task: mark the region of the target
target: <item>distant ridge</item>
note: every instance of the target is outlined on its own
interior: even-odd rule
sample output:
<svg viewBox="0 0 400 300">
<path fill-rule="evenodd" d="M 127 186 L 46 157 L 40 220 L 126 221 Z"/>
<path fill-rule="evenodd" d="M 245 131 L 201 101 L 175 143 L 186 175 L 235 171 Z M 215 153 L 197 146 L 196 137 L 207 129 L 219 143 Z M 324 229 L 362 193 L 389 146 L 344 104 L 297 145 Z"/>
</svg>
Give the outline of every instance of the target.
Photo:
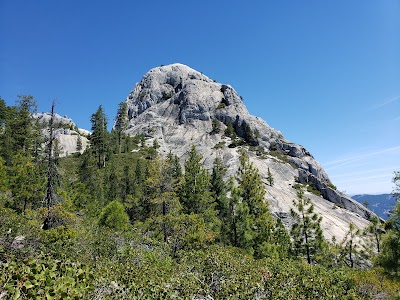
<svg viewBox="0 0 400 300">
<path fill-rule="evenodd" d="M 389 216 L 391 208 L 395 205 L 396 201 L 392 194 L 379 194 L 375 195 L 363 194 L 358 194 L 360 195 L 355 195 L 351 196 L 352 198 L 358 202 L 363 205 L 367 204 L 367 207 L 380 217 L 383 219 L 387 220 Z"/>
</svg>

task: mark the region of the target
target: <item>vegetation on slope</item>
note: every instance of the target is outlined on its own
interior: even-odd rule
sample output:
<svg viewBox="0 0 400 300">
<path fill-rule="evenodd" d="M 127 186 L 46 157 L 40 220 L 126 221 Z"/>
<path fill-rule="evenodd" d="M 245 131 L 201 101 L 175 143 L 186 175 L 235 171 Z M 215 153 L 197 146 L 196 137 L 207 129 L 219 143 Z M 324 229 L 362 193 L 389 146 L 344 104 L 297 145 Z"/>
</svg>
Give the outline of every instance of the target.
<svg viewBox="0 0 400 300">
<path fill-rule="evenodd" d="M 295 222 L 290 231 L 286 230 L 281 221 L 273 217 L 263 199 L 266 187 L 245 152 L 241 152 L 239 168 L 235 176 L 225 181 L 225 166 L 217 159 L 211 172 L 203 168 L 201 156 L 193 146 L 182 169 L 177 157 L 171 154 L 164 158 L 157 155 L 157 142 L 149 148 L 144 137 L 127 137 L 122 132 L 127 123 L 120 119 L 116 130 L 107 133 L 105 114 L 101 107 L 92 115 L 92 130 L 91 145 L 82 155 L 78 154 L 61 159 L 57 157 L 57 151 L 45 152 L 48 142 L 43 139 L 30 115 L 36 108 L 32 97 L 22 96 L 16 106 L 8 107 L 0 99 L 0 298 L 20 299 L 200 299 L 207 296 L 217 299 L 367 299 L 379 298 L 394 299 L 399 296 L 400 233 L 398 204 L 384 231 L 382 223 L 375 222 L 363 233 L 350 226 L 346 240 L 340 241 L 326 241 L 321 234 L 320 219 L 300 188 L 293 215 Z M 53 194 L 50 202 L 46 201 L 50 183 Z M 394 180 L 398 192 L 400 177 L 396 172 Z M 364 246 L 355 243 L 361 235 L 366 242 Z"/>
</svg>

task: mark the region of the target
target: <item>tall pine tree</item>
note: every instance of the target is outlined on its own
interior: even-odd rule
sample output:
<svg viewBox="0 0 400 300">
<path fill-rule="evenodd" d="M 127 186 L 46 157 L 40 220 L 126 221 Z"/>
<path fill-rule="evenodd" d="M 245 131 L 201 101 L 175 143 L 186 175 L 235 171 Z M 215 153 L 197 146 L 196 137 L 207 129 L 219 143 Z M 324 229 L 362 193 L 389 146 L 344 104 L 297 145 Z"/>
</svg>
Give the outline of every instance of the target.
<svg viewBox="0 0 400 300">
<path fill-rule="evenodd" d="M 291 214 L 295 222 L 292 227 L 290 233 L 293 240 L 293 252 L 296 257 L 305 257 L 309 264 L 318 261 L 318 256 L 322 252 L 325 242 L 320 224 L 323 219 L 314 212 L 314 207 L 309 198 L 304 198 L 304 193 L 302 189 L 297 192 L 298 200 L 293 202 L 297 210 L 291 209 Z"/>
<path fill-rule="evenodd" d="M 98 168 L 104 168 L 106 164 L 106 155 L 108 151 L 108 140 L 107 121 L 106 116 L 103 109 L 101 105 L 100 105 L 97 111 L 93 114 L 92 114 L 91 118 L 92 128 L 91 126 L 92 133 L 90 136 L 91 147 L 97 158 L 98 164 Z"/>
</svg>

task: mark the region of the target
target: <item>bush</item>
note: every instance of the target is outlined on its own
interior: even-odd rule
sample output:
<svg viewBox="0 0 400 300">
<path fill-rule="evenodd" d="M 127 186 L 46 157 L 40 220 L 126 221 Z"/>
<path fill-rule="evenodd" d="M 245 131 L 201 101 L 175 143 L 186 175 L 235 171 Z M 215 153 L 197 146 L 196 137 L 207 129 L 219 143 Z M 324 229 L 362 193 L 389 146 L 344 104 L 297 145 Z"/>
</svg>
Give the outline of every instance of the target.
<svg viewBox="0 0 400 300">
<path fill-rule="evenodd" d="M 48 256 L 40 255 L 38 258 L 32 257 L 21 260 L 10 259 L 0 263 L 0 295 L 5 295 L 13 299 L 74 299 L 83 299 L 88 297 L 93 288 L 93 275 L 87 267 L 75 262 L 55 260 Z"/>
<path fill-rule="evenodd" d="M 99 225 L 118 230 L 122 231 L 128 228 L 129 222 L 129 217 L 125 212 L 123 204 L 118 201 L 114 200 L 102 209 L 99 219 Z"/>
</svg>

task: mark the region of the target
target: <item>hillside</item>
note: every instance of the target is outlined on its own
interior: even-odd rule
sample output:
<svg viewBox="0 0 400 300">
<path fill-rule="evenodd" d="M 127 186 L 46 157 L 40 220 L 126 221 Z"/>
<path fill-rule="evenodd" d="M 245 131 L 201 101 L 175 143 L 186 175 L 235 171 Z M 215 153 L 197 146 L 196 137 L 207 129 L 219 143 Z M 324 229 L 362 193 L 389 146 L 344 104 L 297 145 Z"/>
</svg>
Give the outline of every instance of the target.
<svg viewBox="0 0 400 300">
<path fill-rule="evenodd" d="M 203 75 L 183 65 L 172 65 L 148 72 L 124 104 L 120 102 L 113 132 L 108 131 L 106 115 L 101 104 L 90 118 L 92 132 L 88 137 L 89 147 L 79 149 L 78 141 L 83 142 L 87 132 L 79 129 L 72 120 L 53 113 L 35 115 L 36 104 L 32 95 L 21 95 L 15 106 L 8 106 L 0 98 L 0 299 L 291 299 L 393 299 L 399 295 L 399 268 L 397 213 L 386 227 L 367 209 L 337 191 L 322 168 L 306 149 L 285 140 L 281 134 L 261 120 L 248 113 L 241 99 L 231 87 L 213 82 Z M 60 158 L 60 137 L 65 137 L 70 143 L 64 148 L 70 154 Z M 400 173 L 393 179 L 399 189 Z"/>
<path fill-rule="evenodd" d="M 150 146 L 155 138 L 160 146 L 160 151 L 165 155 L 171 152 L 184 161 L 191 147 L 195 145 L 204 158 L 204 165 L 210 170 L 215 157 L 220 157 L 228 169 L 227 176 L 234 174 L 238 165 L 239 149 L 245 149 L 249 154 L 251 161 L 259 170 L 263 181 L 267 184 L 268 168 L 271 172 L 275 182 L 273 186 L 267 186 L 266 200 L 270 203 L 270 208 L 275 216 L 279 216 L 287 226 L 292 223 L 289 212 L 296 196 L 298 186 L 308 186 L 307 196 L 314 203 L 316 212 L 323 217 L 322 224 L 326 237 L 330 239 L 334 236 L 338 239 L 345 237 L 350 221 L 361 229 L 367 226 L 371 211 L 350 198 L 338 192 L 321 166 L 307 150 L 300 145 L 287 141 L 279 131 L 271 127 L 263 120 L 249 113 L 242 99 L 230 85 L 218 83 L 201 73 L 181 64 L 173 64 L 152 69 L 135 86 L 126 99 L 127 109 L 126 116 L 129 122 L 125 132 L 131 136 L 144 134 Z"/>
</svg>

